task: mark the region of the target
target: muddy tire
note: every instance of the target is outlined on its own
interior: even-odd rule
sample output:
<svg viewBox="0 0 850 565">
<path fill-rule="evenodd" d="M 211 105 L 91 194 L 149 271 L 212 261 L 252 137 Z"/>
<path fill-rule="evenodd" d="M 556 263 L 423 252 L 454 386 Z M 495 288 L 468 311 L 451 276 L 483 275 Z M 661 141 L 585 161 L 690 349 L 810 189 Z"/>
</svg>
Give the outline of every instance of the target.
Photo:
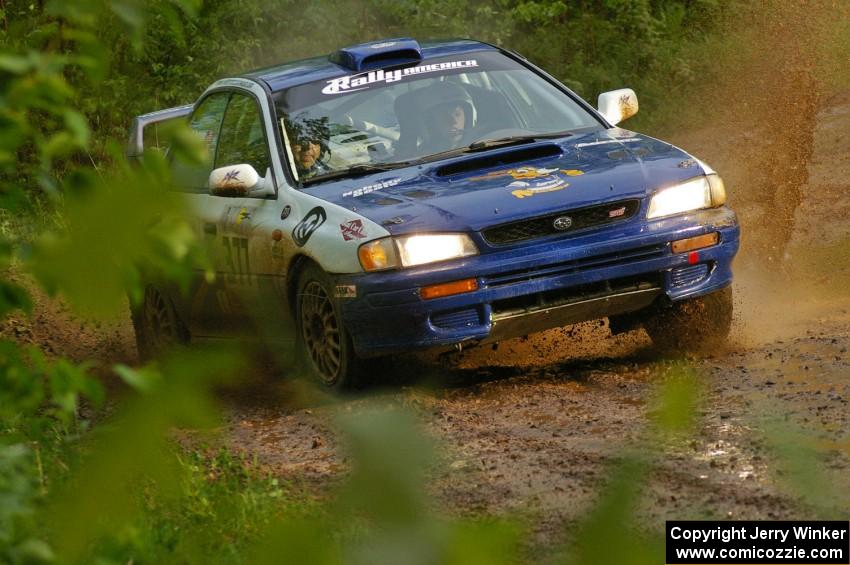
<svg viewBox="0 0 850 565">
<path fill-rule="evenodd" d="M 145 295 L 142 302 L 137 309 L 133 310 L 131 316 L 135 332 L 138 353 L 140 361 L 146 362 L 166 352 L 176 346 L 188 344 L 189 339 L 188 332 L 177 314 L 173 304 L 169 297 L 153 286 L 148 286 L 145 291 Z"/>
<path fill-rule="evenodd" d="M 733 311 L 733 295 L 731 286 L 704 296 L 676 303 L 656 313 L 649 319 L 644 321 L 644 326 L 656 347 L 667 353 L 693 353 L 702 354 L 709 353 L 724 345 L 730 331 Z"/>
<path fill-rule="evenodd" d="M 301 360 L 301 365 L 311 378 L 328 388 L 342 390 L 351 388 L 356 384 L 360 366 L 359 360 L 355 356 L 350 336 L 343 325 L 338 303 L 333 294 L 333 285 L 328 275 L 317 266 L 311 264 L 304 268 L 299 277 L 295 299 L 295 316 L 299 356 Z"/>
</svg>

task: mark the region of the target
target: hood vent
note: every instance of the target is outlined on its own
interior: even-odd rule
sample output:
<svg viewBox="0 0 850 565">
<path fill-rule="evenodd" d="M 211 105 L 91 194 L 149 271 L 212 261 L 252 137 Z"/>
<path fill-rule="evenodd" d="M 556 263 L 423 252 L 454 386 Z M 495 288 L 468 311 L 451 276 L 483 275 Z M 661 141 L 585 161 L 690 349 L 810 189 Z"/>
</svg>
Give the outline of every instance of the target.
<svg viewBox="0 0 850 565">
<path fill-rule="evenodd" d="M 333 53 L 328 57 L 331 62 L 353 71 L 363 71 L 371 69 L 408 64 L 416 64 L 422 60 L 421 48 L 417 41 L 409 38 L 399 38 L 366 43 L 347 47 Z"/>
<path fill-rule="evenodd" d="M 493 167 L 505 165 L 510 165 L 536 159 L 549 158 L 561 155 L 563 151 L 560 146 L 553 144 L 544 144 L 493 154 L 467 159 L 449 164 L 437 169 L 436 174 L 440 177 L 446 177 Z"/>
</svg>

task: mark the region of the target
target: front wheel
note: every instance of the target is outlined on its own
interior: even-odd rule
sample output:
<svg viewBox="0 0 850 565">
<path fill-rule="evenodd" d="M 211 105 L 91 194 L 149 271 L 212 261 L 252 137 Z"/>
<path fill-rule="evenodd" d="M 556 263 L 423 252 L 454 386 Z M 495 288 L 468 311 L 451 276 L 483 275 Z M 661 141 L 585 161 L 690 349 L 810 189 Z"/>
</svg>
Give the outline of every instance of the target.
<svg viewBox="0 0 850 565">
<path fill-rule="evenodd" d="M 343 389 L 354 385 L 359 361 L 354 354 L 350 337 L 342 323 L 338 305 L 332 294 L 333 285 L 327 274 L 315 265 L 310 265 L 303 270 L 299 278 L 296 297 L 296 321 L 301 354 L 308 372 L 324 385 L 330 388 Z"/>
<path fill-rule="evenodd" d="M 185 345 L 188 341 L 188 333 L 178 316 L 170 299 L 162 292 L 153 286 L 148 286 L 145 290 L 145 294 L 141 305 L 132 312 L 132 320 L 135 332 L 139 359 L 145 362 L 166 352 L 176 345 Z"/>
<path fill-rule="evenodd" d="M 649 319 L 644 321 L 644 327 L 656 346 L 663 351 L 685 353 L 708 353 L 725 343 L 731 328 L 733 309 L 733 295 L 731 286 L 707 295 L 674 303 L 668 308 L 656 313 Z"/>
</svg>

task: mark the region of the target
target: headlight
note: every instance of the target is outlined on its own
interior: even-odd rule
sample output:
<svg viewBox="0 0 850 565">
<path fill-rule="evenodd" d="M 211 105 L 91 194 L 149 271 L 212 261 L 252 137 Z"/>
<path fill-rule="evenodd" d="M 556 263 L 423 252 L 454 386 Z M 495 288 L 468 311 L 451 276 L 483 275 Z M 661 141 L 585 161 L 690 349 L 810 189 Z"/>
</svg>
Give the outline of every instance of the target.
<svg viewBox="0 0 850 565">
<path fill-rule="evenodd" d="M 395 240 L 398 248 L 402 266 L 408 267 L 478 254 L 477 248 L 467 234 L 427 234 L 401 237 Z"/>
<path fill-rule="evenodd" d="M 359 248 L 358 254 L 362 267 L 367 271 L 374 271 L 400 267 L 409 267 L 469 256 L 476 255 L 478 251 L 474 243 L 467 234 L 422 234 L 379 239 L 365 244 Z"/>
<path fill-rule="evenodd" d="M 661 190 L 652 196 L 647 215 L 648 219 L 658 218 L 700 209 L 719 206 L 725 203 L 726 199 L 725 189 L 722 179 L 715 174 L 692 179 L 681 184 Z"/>
</svg>

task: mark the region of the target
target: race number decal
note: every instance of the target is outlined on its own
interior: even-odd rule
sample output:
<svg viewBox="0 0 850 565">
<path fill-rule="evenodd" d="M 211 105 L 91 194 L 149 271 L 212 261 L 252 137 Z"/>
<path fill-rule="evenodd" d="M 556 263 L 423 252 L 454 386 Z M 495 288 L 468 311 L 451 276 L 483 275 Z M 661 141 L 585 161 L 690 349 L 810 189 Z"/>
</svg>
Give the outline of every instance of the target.
<svg viewBox="0 0 850 565">
<path fill-rule="evenodd" d="M 248 276 L 250 273 L 250 267 L 248 249 L 248 239 L 239 237 L 223 237 L 222 241 L 226 251 L 226 257 L 231 281 L 237 277 Z"/>
</svg>

